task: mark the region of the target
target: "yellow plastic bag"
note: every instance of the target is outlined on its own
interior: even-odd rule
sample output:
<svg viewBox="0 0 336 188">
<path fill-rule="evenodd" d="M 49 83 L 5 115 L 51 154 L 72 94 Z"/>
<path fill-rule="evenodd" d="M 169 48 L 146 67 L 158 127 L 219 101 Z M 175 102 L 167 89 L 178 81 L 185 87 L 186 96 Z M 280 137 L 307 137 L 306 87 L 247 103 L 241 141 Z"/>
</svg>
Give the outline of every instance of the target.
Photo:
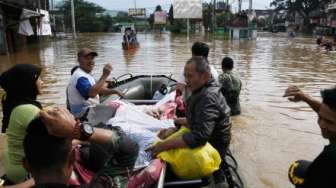
<svg viewBox="0 0 336 188">
<path fill-rule="evenodd" d="M 170 164 L 174 173 L 181 179 L 198 179 L 208 177 L 214 172 L 219 169 L 219 166 L 221 162 L 220 156 L 217 150 L 211 146 L 208 142 L 206 145 L 202 146 L 192 149 L 188 148 L 174 149 L 167 151 L 162 152 L 157 156 L 164 161 Z M 190 131 L 187 127 L 182 127 L 181 129 L 166 139 L 167 140 L 179 137 Z"/>
</svg>

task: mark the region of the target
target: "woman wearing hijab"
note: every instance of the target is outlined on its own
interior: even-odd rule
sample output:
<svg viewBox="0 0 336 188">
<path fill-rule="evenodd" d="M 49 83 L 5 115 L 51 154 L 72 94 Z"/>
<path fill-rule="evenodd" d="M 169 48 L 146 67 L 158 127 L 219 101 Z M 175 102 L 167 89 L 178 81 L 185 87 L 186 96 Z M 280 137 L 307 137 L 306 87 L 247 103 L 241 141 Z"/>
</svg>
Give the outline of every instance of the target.
<svg viewBox="0 0 336 188">
<path fill-rule="evenodd" d="M 1 74 L 0 79 L 0 85 L 6 92 L 2 99 L 3 114 L 2 127 L 2 132 L 7 134 L 7 146 L 5 154 L 5 173 L 10 183 L 16 184 L 24 181 L 27 176 L 27 172 L 23 169 L 22 160 L 24 156 L 23 145 L 23 140 L 26 134 L 26 129 L 29 124 L 37 115 L 42 107 L 40 103 L 36 101 L 37 94 L 41 94 L 41 88 L 43 83 L 40 78 L 41 68 L 30 64 L 18 64 Z"/>
</svg>

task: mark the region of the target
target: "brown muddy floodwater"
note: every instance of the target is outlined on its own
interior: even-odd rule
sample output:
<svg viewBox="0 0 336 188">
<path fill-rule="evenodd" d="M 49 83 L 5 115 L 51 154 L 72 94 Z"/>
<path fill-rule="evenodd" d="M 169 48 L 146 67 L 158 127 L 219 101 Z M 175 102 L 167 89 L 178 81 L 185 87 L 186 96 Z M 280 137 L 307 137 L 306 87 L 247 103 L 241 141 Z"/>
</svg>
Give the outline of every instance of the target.
<svg viewBox="0 0 336 188">
<path fill-rule="evenodd" d="M 329 53 L 316 47 L 314 37 L 298 37 L 294 39 L 288 39 L 285 34 L 279 34 L 261 33 L 257 41 L 230 41 L 208 36 L 193 36 L 188 40 L 186 36 L 165 34 L 161 35 L 151 34 L 139 34 L 139 39 L 141 46 L 137 51 L 125 52 L 121 49 L 121 34 L 98 34 L 81 34 L 75 41 L 68 37 L 55 41 L 47 42 L 39 45 L 22 47 L 21 51 L 10 56 L 0 56 L 0 72 L 18 62 L 27 62 L 37 64 L 44 67 L 43 79 L 45 83 L 44 93 L 39 99 L 45 106 L 65 104 L 65 90 L 70 74 L 70 70 L 76 63 L 76 51 L 83 47 L 89 47 L 97 51 L 99 55 L 96 60 L 97 65 L 94 74 L 98 77 L 105 63 L 112 63 L 114 68 L 113 75 L 116 77 L 125 73 L 140 74 L 173 74 L 176 78 L 186 62 L 191 55 L 190 48 L 193 42 L 198 40 L 207 42 L 211 48 L 209 60 L 220 72 L 220 61 L 225 56 L 231 56 L 236 62 L 235 70 L 239 72 L 243 83 L 243 89 L 241 99 L 243 112 L 241 116 L 234 118 L 232 149 L 238 161 L 247 188 L 282 188 L 293 187 L 288 183 L 287 171 L 291 162 L 298 159 L 305 159 L 312 160 L 321 150 L 326 141 L 321 138 L 319 129 L 316 122 L 318 117 L 303 103 L 291 103 L 281 96 L 289 85 L 295 84 L 313 96 L 319 97 L 319 89 L 335 85 L 336 62 L 335 64 L 336 53 Z"/>
</svg>

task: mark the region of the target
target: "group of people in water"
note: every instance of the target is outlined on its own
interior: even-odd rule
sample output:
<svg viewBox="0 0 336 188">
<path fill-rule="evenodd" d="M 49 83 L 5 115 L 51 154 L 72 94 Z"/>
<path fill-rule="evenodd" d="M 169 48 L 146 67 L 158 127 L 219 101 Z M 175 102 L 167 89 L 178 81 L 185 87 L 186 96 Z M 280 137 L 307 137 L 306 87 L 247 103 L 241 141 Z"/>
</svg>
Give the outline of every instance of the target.
<svg viewBox="0 0 336 188">
<path fill-rule="evenodd" d="M 334 49 L 334 47 L 336 43 L 336 39 L 335 37 L 334 42 L 332 42 L 328 40 L 323 36 L 322 37 L 318 37 L 316 41 L 316 43 L 319 47 L 323 47 L 325 50 L 329 51 L 333 51 Z"/>
<path fill-rule="evenodd" d="M 127 136 L 124 131 L 117 127 L 108 128 L 90 124 L 82 120 L 87 114 L 87 110 L 92 106 L 99 103 L 99 96 L 115 94 L 121 96 L 125 95 L 120 91 L 108 88 L 107 79 L 112 71 L 112 65 L 106 64 L 100 77 L 97 82 L 91 74 L 95 65 L 94 59 L 99 54 L 87 48 L 82 48 L 77 54 L 79 65 L 73 71 L 66 91 L 68 108 L 58 107 L 46 110 L 37 100 L 37 95 L 42 94 L 41 68 L 31 64 L 18 64 L 1 74 L 0 79 L 0 85 L 6 93 L 3 97 L 2 102 L 3 109 L 2 132 L 7 134 L 7 146 L 5 154 L 5 174 L 6 186 L 17 188 L 29 187 L 42 188 L 89 187 L 100 188 L 117 186 L 115 177 L 129 174 L 132 170 L 139 152 L 139 148 L 136 142 Z M 234 71 L 234 62 L 229 56 L 222 59 L 222 74 L 218 73 L 208 59 L 209 46 L 201 42 L 195 42 L 192 47 L 192 57 L 187 61 L 175 89 L 183 94 L 185 105 L 185 114 L 174 119 L 175 127 L 164 129 L 157 133 L 162 140 L 175 132 L 182 126 L 187 126 L 191 131 L 178 138 L 168 140 L 150 147 L 145 150 L 155 156 L 163 151 L 180 148 L 195 148 L 210 143 L 220 154 L 222 161 L 219 169 L 213 174 L 215 186 L 219 188 L 233 187 L 227 169 L 225 157 L 231 141 L 231 116 L 239 115 L 241 111 L 239 99 L 242 83 L 239 77 Z M 295 102 L 303 101 L 309 104 L 319 116 L 318 123 L 322 131 L 322 136 L 331 142 L 313 162 L 303 161 L 296 162 L 290 167 L 289 176 L 292 183 L 299 188 L 335 187 L 333 170 L 336 166 L 336 88 L 322 90 L 322 103 L 303 93 L 298 87 L 292 86 L 287 89 L 284 96 Z M 76 172 L 91 171 L 90 176 L 77 180 Z M 156 112 L 152 112 L 148 115 L 155 116 Z"/>
<path fill-rule="evenodd" d="M 129 27 L 127 27 L 124 32 L 123 39 L 123 43 L 128 46 L 131 45 L 138 45 L 138 42 L 136 32 L 135 30 Z"/>
</svg>

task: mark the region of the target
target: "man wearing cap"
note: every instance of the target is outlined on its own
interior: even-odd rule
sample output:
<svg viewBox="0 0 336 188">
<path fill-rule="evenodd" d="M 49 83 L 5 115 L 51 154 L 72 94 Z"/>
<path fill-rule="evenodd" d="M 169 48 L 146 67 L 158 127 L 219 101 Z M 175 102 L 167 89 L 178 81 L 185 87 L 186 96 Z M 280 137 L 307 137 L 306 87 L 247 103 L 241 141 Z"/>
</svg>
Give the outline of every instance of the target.
<svg viewBox="0 0 336 188">
<path fill-rule="evenodd" d="M 97 83 L 91 74 L 95 65 L 94 58 L 99 55 L 90 49 L 84 48 L 78 51 L 78 58 L 79 66 L 72 74 L 67 90 L 68 103 L 70 110 L 75 116 L 75 117 L 80 118 L 85 112 L 87 108 L 90 104 L 99 104 L 99 95 L 106 95 L 117 94 L 120 96 L 123 94 L 119 91 L 114 90 L 106 88 L 106 81 L 112 70 L 112 64 L 106 64 L 103 69 L 103 73 Z"/>
</svg>

